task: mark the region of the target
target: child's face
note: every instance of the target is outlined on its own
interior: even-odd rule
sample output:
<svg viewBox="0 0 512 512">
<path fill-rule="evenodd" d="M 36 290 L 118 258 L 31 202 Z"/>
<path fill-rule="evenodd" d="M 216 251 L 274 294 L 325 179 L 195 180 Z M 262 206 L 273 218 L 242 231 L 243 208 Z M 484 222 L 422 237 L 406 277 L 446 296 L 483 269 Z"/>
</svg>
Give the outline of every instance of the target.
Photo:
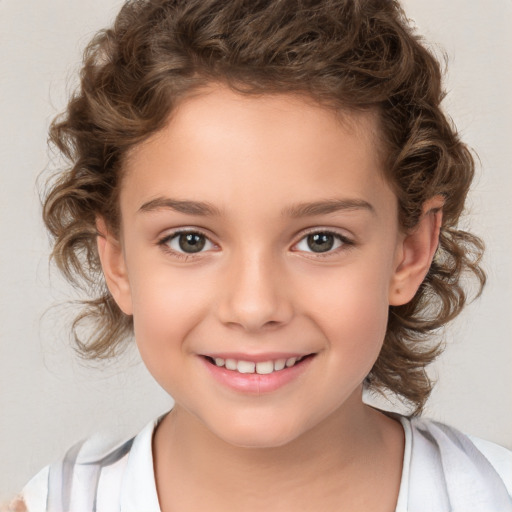
<svg viewBox="0 0 512 512">
<path fill-rule="evenodd" d="M 402 235 L 397 224 L 397 199 L 383 178 L 376 149 L 375 120 L 371 115 L 346 115 L 343 122 L 331 112 L 295 96 L 242 97 L 219 86 L 182 103 L 167 127 L 132 152 L 127 162 L 120 198 L 122 221 L 122 253 L 117 253 L 115 243 L 109 240 L 112 270 L 107 271 L 110 288 L 123 311 L 133 315 L 135 335 L 142 357 L 153 376 L 176 400 L 176 406 L 229 443 L 248 446 L 274 446 L 289 442 L 336 414 L 350 414 L 353 407 L 359 407 L 362 383 L 377 358 L 384 338 L 388 312 L 402 255 Z M 306 357 L 295 366 L 264 375 L 242 373 L 212 364 L 213 358 L 247 361 L 240 369 L 269 371 L 291 357 Z"/>
</svg>

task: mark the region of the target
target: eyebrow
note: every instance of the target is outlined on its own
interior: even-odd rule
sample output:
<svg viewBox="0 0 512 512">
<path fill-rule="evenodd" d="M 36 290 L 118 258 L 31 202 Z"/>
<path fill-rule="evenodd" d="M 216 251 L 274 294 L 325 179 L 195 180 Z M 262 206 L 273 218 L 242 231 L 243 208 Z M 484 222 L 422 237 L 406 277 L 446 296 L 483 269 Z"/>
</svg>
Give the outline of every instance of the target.
<svg viewBox="0 0 512 512">
<path fill-rule="evenodd" d="M 330 199 L 320 201 L 300 203 L 285 208 L 282 212 L 282 216 L 287 216 L 292 218 L 296 218 L 334 213 L 340 211 L 353 211 L 362 210 L 375 214 L 375 210 L 371 204 L 366 201 L 357 199 Z M 181 200 L 163 197 L 159 197 L 144 203 L 139 209 L 140 212 L 149 212 L 162 209 L 171 209 L 177 212 L 185 214 L 201 216 L 221 216 L 221 210 L 210 203 L 190 200 Z"/>
<path fill-rule="evenodd" d="M 144 203 L 139 209 L 140 212 L 149 212 L 161 209 L 171 209 L 177 212 L 186 214 L 202 216 L 214 216 L 222 214 L 219 209 L 210 203 L 188 200 L 179 200 L 170 198 L 160 197 Z"/>
<path fill-rule="evenodd" d="M 295 218 L 335 213 L 339 211 L 353 211 L 362 210 L 375 214 L 375 210 L 373 206 L 365 200 L 355 199 L 331 199 L 327 200 L 313 202 L 301 203 L 285 208 L 282 213 L 285 216 Z"/>
</svg>

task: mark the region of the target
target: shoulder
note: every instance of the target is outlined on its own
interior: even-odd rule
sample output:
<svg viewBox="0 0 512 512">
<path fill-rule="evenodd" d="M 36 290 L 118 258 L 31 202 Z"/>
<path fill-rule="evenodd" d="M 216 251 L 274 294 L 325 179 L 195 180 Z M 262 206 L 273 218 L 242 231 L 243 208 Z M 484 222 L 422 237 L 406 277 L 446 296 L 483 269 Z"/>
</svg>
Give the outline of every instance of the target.
<svg viewBox="0 0 512 512">
<path fill-rule="evenodd" d="M 509 494 L 512 496 L 512 451 L 504 447 L 489 441 L 472 436 L 468 436 L 468 437 L 479 451 L 483 454 L 503 480 L 507 488 Z"/>
<path fill-rule="evenodd" d="M 101 480 L 109 486 L 112 495 L 118 494 L 130 449 L 133 442 L 133 438 L 123 442 L 117 442 L 111 437 L 98 435 L 84 441 L 79 442 L 68 450 L 62 459 L 44 468 L 29 481 L 22 491 L 22 495 L 27 505 L 29 512 L 43 512 L 47 510 L 54 510 L 58 511 L 73 510 L 73 503 L 78 501 L 82 503 L 94 502 L 97 488 Z"/>
<path fill-rule="evenodd" d="M 495 443 L 465 434 L 454 428 L 445 424 L 430 420 L 417 418 L 410 421 L 413 437 L 417 441 L 416 445 L 425 443 L 430 444 L 432 449 L 440 456 L 445 464 L 454 463 L 458 460 L 466 466 L 476 466 L 482 467 L 489 471 L 493 469 L 507 487 L 508 493 L 512 496 L 512 451 Z M 416 454 L 420 456 L 426 452 L 420 451 Z"/>
<path fill-rule="evenodd" d="M 72 510 L 76 511 L 105 510 L 118 510 L 123 494 L 123 489 L 130 486 L 130 480 L 142 481 L 140 472 L 145 471 L 151 473 L 143 476 L 149 481 L 153 481 L 151 443 L 153 431 L 159 420 L 155 420 L 148 424 L 137 436 L 123 440 L 107 435 L 96 435 L 71 447 L 61 460 L 44 468 L 24 487 L 22 494 L 29 512 L 43 512 L 47 510 L 62 512 Z"/>
<path fill-rule="evenodd" d="M 21 494 L 29 512 L 43 512 L 47 510 L 46 506 L 48 491 L 48 479 L 50 466 L 46 466 L 29 481 L 24 488 Z"/>
<path fill-rule="evenodd" d="M 438 422 L 420 418 L 404 419 L 402 421 L 406 435 L 406 461 L 404 458 L 404 468 L 408 473 L 408 489 L 410 510 L 424 510 L 425 504 L 429 505 L 429 510 L 444 510 L 443 504 L 454 510 L 501 512 L 512 511 L 512 452 L 502 446 L 467 435 L 450 426 Z"/>
</svg>

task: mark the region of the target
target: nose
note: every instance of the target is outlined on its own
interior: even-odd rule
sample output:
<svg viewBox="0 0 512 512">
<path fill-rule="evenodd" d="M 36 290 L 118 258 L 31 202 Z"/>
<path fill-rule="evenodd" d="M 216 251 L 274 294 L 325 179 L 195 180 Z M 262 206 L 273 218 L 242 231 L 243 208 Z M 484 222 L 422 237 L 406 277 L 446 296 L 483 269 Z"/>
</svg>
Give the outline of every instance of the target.
<svg viewBox="0 0 512 512">
<path fill-rule="evenodd" d="M 223 289 L 222 299 L 218 308 L 219 319 L 225 324 L 234 327 L 238 326 L 248 332 L 256 332 L 281 326 L 287 324 L 293 316 L 293 308 L 291 298 L 292 292 L 286 280 L 285 274 L 278 264 L 269 257 L 252 253 L 231 261 L 227 270 L 227 276 L 222 285 Z"/>
</svg>

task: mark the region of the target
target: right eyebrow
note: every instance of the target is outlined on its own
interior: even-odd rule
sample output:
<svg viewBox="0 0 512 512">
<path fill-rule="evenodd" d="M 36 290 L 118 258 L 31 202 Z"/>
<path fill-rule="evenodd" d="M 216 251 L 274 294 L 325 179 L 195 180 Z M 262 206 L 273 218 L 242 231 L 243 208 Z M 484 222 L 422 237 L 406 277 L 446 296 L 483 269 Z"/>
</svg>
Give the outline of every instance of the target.
<svg viewBox="0 0 512 512">
<path fill-rule="evenodd" d="M 202 216 L 217 216 L 221 215 L 221 211 L 211 203 L 188 200 L 181 200 L 165 197 L 159 197 L 145 203 L 139 208 L 139 212 L 149 212 L 164 209 L 170 209 L 180 213 Z"/>
<path fill-rule="evenodd" d="M 339 211 L 355 211 L 360 210 L 369 212 L 375 215 L 375 209 L 371 204 L 364 200 L 360 199 L 329 199 L 321 201 L 317 201 L 309 203 L 301 203 L 289 206 L 283 211 L 283 215 L 286 215 L 295 218 L 328 214 L 335 213 Z"/>
</svg>

